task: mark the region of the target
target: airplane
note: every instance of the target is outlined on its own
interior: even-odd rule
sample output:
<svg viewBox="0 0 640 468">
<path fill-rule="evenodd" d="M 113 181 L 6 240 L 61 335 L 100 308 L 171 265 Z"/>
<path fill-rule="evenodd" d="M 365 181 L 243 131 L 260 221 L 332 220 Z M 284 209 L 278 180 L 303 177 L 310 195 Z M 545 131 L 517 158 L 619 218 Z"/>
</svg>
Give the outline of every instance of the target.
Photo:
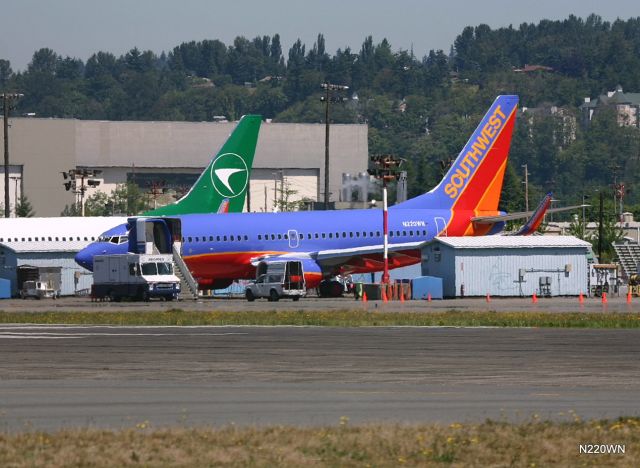
<svg viewBox="0 0 640 468">
<path fill-rule="evenodd" d="M 262 118 L 258 115 L 246 115 L 240 120 L 232 133 L 187 193 L 174 203 L 143 213 L 147 216 L 177 215 L 193 213 L 239 212 L 243 209 L 259 131 Z M 36 218 L 0 218 L 0 242 L 8 247 L 20 245 L 21 248 L 45 249 L 63 243 L 65 250 L 78 251 L 96 241 L 125 248 L 128 241 L 127 231 L 119 227 L 129 218 L 121 216 L 117 217 L 58 217 Z"/>
<path fill-rule="evenodd" d="M 316 287 L 322 279 L 340 274 L 381 271 L 383 259 L 382 214 L 378 209 L 310 212 L 247 213 L 218 216 L 195 214 L 180 216 L 182 232 L 182 257 L 202 289 L 217 289 L 227 287 L 233 280 L 253 278 L 258 263 L 287 260 L 300 260 L 303 264 L 307 287 Z M 420 262 L 420 247 L 438 235 L 459 236 L 472 236 L 496 234 L 504 228 L 506 214 L 497 210 L 517 111 L 518 96 L 498 96 L 441 182 L 431 191 L 389 208 L 389 268 L 395 268 Z M 93 255 L 104 253 L 101 245 L 92 244 L 76 255 L 76 262 L 91 270 Z M 492 216 L 491 222 L 482 218 Z"/>
</svg>

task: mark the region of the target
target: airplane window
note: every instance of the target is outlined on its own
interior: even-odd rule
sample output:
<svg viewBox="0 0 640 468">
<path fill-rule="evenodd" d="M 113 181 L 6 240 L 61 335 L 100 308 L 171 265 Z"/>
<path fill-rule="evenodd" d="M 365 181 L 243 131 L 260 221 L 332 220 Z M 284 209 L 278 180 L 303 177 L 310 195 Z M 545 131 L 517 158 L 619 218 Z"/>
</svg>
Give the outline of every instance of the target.
<svg viewBox="0 0 640 468">
<path fill-rule="evenodd" d="M 227 235 L 223 236 L 223 241 L 227 241 L 227 236 L 225 236 Z"/>
<path fill-rule="evenodd" d="M 370 237 L 374 237 L 374 233 L 372 232 L 369 233 Z"/>
<path fill-rule="evenodd" d="M 220 241 L 220 236 L 218 236 L 220 235 L 216 236 L 216 241 Z"/>
<path fill-rule="evenodd" d="M 230 237 L 230 241 L 234 241 L 234 237 L 232 234 Z"/>
<path fill-rule="evenodd" d="M 246 241 L 248 240 L 248 236 L 246 234 L 244 237 L 245 242 Z"/>
<path fill-rule="evenodd" d="M 66 241 L 66 237 L 62 237 L 62 241 Z"/>
<path fill-rule="evenodd" d="M 57 237 L 55 237 L 55 241 L 58 241 L 60 239 Z M 16 238 L 16 240 L 17 240 L 17 239 Z"/>
<path fill-rule="evenodd" d="M 339 238 L 339 234 L 337 231 L 335 234 L 336 238 Z"/>
<path fill-rule="evenodd" d="M 315 239 L 318 239 L 319 238 L 319 234 L 317 233 L 314 234 Z"/>
<path fill-rule="evenodd" d="M 192 237 L 188 237 L 188 242 L 192 242 Z"/>
<path fill-rule="evenodd" d="M 214 237 L 213 236 L 209 236 L 209 240 L 211 243 L 214 239 Z"/>
<path fill-rule="evenodd" d="M 88 239 L 85 235 L 84 240 L 84 241 L 88 241 Z"/>
<path fill-rule="evenodd" d="M 283 235 L 279 234 L 277 236 L 280 241 L 282 238 L 282 236 Z"/>
<path fill-rule="evenodd" d="M 345 238 L 346 238 L 346 232 L 342 232 L 342 237 Z"/>
<path fill-rule="evenodd" d="M 389 233 L 389 237 L 394 237 L 393 231 L 390 231 Z"/>
<path fill-rule="evenodd" d="M 95 237 L 91 237 L 91 241 L 95 241 Z M 50 236 L 49 239 L 50 240 L 51 240 Z"/>
<path fill-rule="evenodd" d="M 323 233 L 321 235 L 322 239 L 325 239 L 326 235 L 327 234 Z"/>
<path fill-rule="evenodd" d="M 31 236 L 30 238 L 29 236 L 28 241 L 31 242 L 32 240 Z"/>
<path fill-rule="evenodd" d="M 356 230 L 356 237 L 360 238 L 358 237 L 360 237 L 360 232 L 357 232 Z"/>
<path fill-rule="evenodd" d="M 287 239 L 288 241 L 288 234 L 284 234 L 284 239 Z"/>
<path fill-rule="evenodd" d="M 423 236 L 426 236 L 427 235 L 427 231 L 425 230 L 423 230 Z"/>
<path fill-rule="evenodd" d="M 48 241 L 52 241 L 52 237 L 48 237 Z"/>
<path fill-rule="evenodd" d="M 333 233 L 329 233 L 329 238 L 333 238 Z"/>
<path fill-rule="evenodd" d="M 81 240 L 80 236 L 78 236 L 77 239 L 79 242 Z M 72 238 L 71 239 L 72 241 Z"/>
<path fill-rule="evenodd" d="M 402 231 L 402 235 L 405 236 L 407 236 L 407 232 L 406 231 Z"/>
<path fill-rule="evenodd" d="M 3 242 L 4 241 L 3 238 L 0 238 L 0 242 Z"/>
<path fill-rule="evenodd" d="M 412 230 L 410 230 L 409 233 L 410 236 L 413 236 L 414 234 Z"/>
<path fill-rule="evenodd" d="M 258 237 L 258 240 L 262 240 L 262 237 L 259 233 L 257 237 Z"/>
<path fill-rule="evenodd" d="M 274 234 L 271 234 L 271 240 L 275 240 L 275 238 L 276 238 Z"/>
<path fill-rule="evenodd" d="M 381 235 L 380 231 L 376 231 L 376 236 L 380 237 Z"/>
</svg>

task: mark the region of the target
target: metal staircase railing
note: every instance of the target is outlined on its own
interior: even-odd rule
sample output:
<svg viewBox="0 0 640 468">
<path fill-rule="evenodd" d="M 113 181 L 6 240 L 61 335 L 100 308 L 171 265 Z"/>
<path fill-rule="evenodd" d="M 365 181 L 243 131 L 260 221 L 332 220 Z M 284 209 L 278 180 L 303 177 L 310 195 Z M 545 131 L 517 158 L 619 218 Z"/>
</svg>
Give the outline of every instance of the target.
<svg viewBox="0 0 640 468">
<path fill-rule="evenodd" d="M 176 269 L 177 276 L 181 279 L 181 294 L 186 292 L 184 286 L 187 288 L 191 296 L 194 300 L 198 298 L 198 285 L 181 256 L 179 251 L 176 245 L 174 244 L 172 249 L 173 253 L 173 258 Z"/>
</svg>

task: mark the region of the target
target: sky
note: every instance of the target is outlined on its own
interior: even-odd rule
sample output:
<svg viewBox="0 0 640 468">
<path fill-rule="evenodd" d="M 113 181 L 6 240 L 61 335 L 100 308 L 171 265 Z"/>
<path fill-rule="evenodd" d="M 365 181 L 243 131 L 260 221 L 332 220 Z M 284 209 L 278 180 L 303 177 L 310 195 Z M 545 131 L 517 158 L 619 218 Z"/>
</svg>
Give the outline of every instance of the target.
<svg viewBox="0 0 640 468">
<path fill-rule="evenodd" d="M 47 47 L 63 57 L 69 56 L 87 60 L 94 52 L 105 51 L 120 56 L 135 47 L 157 53 L 168 52 L 182 42 L 218 39 L 229 45 L 237 35 L 251 39 L 257 36 L 280 34 L 284 54 L 298 38 L 310 49 L 319 33 L 324 33 L 327 52 L 333 54 L 339 48 L 349 47 L 357 52 L 367 36 L 372 35 L 375 44 L 387 37 L 394 51 L 413 49 L 416 56 L 422 57 L 432 49 L 443 49 L 447 54 L 455 38 L 465 26 L 485 23 L 494 28 L 525 23 L 536 23 L 542 19 L 563 19 L 572 14 L 583 18 L 594 12 L 607 21 L 640 16 L 637 0 L 537 0 L 533 1 L 503 0 L 464 1 L 456 0 L 326 0 L 316 3 L 299 0 L 242 1 L 190 0 L 6 0 L 0 10 L 3 19 L 0 31 L 0 59 L 9 60 L 14 71 L 25 70 L 36 50 Z"/>
</svg>

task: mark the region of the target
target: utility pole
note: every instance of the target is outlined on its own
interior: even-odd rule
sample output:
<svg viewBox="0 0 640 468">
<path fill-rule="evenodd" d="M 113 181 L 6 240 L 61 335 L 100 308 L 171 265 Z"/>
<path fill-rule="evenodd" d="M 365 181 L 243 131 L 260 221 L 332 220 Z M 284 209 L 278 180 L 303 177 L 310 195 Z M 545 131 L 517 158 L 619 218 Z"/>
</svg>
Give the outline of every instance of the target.
<svg viewBox="0 0 640 468">
<path fill-rule="evenodd" d="M 10 218 L 9 175 L 9 142 L 8 129 L 9 127 L 8 122 L 10 111 L 16 108 L 14 102 L 18 99 L 23 96 L 23 94 L 15 93 L 4 93 L 0 95 L 2 99 L 3 114 L 4 134 L 4 204 L 5 218 Z"/>
<path fill-rule="evenodd" d="M 321 101 L 325 101 L 325 156 L 324 179 L 324 209 L 329 210 L 330 195 L 329 184 L 330 180 L 329 171 L 330 167 L 329 150 L 330 133 L 329 106 L 329 102 L 342 102 L 346 101 L 346 98 L 337 98 L 331 97 L 330 92 L 336 90 L 340 91 L 349 89 L 348 86 L 333 84 L 326 82 L 320 86 L 325 90 L 325 96 L 321 97 Z"/>
<path fill-rule="evenodd" d="M 529 211 L 529 205 L 528 184 L 528 174 L 529 176 L 528 169 L 528 165 L 526 164 L 521 165 L 524 169 L 524 174 L 525 178 L 524 182 L 525 188 L 525 211 Z"/>
</svg>

